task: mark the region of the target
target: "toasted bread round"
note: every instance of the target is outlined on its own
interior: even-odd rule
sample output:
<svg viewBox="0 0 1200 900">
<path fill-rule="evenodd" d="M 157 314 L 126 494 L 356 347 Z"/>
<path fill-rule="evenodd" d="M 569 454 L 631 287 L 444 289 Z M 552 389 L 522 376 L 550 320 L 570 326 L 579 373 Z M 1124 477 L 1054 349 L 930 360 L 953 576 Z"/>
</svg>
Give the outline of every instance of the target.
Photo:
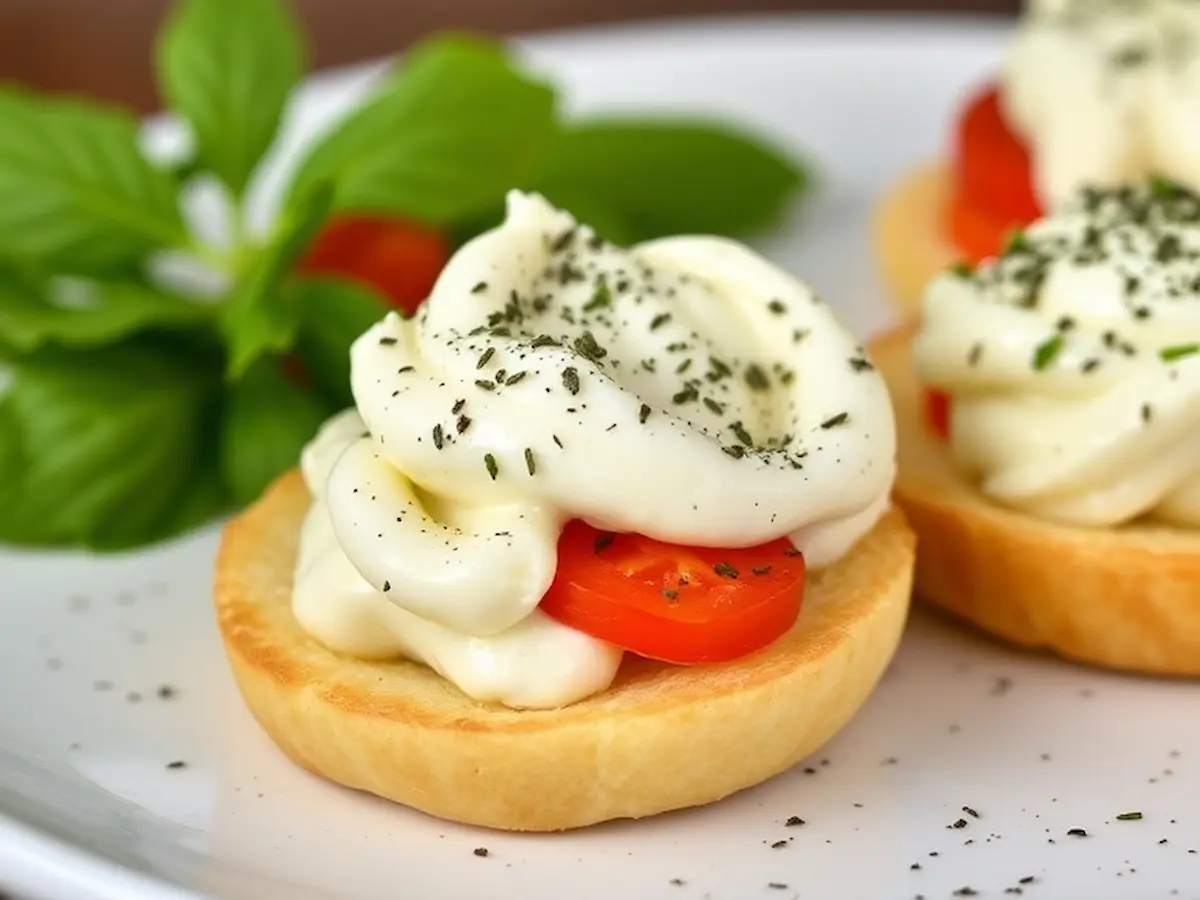
<svg viewBox="0 0 1200 900">
<path fill-rule="evenodd" d="M 920 547 L 915 576 L 915 594 L 1002 638 L 1032 648 L 1047 648 L 1069 658 L 1115 669 L 1184 676 L 1200 675 L 1200 532 L 1139 524 L 1110 529 L 1090 529 L 1047 522 L 992 503 L 956 469 L 947 445 L 925 426 L 920 387 L 911 368 L 910 345 L 916 328 L 908 326 L 875 340 L 870 351 L 891 389 L 897 422 L 900 467 L 894 496 L 917 533 Z"/>
<path fill-rule="evenodd" d="M 507 830 L 546 831 L 569 829 L 616 818 L 636 818 L 714 801 L 780 773 L 822 745 L 856 712 L 876 684 L 898 645 L 909 605 L 915 541 L 900 512 L 890 511 L 844 560 L 810 577 L 801 615 L 793 629 L 765 650 L 729 664 L 676 668 L 627 655 L 614 684 L 604 693 L 558 710 L 521 711 L 473 701 L 426 667 L 405 661 L 371 662 L 336 655 L 303 632 L 291 613 L 292 576 L 301 521 L 311 498 L 295 472 L 283 476 L 261 499 L 227 526 L 217 562 L 215 601 L 219 625 L 234 676 L 253 715 L 284 752 L 298 764 L 337 783 L 361 789 L 446 819 Z"/>
<path fill-rule="evenodd" d="M 947 185 L 944 167 L 935 164 L 917 168 L 894 186 L 879 205 L 873 227 L 873 239 L 878 263 L 890 298 L 905 313 L 919 313 L 925 288 L 931 278 L 957 261 L 960 255 L 944 237 L 944 210 L 946 202 Z"/>
</svg>

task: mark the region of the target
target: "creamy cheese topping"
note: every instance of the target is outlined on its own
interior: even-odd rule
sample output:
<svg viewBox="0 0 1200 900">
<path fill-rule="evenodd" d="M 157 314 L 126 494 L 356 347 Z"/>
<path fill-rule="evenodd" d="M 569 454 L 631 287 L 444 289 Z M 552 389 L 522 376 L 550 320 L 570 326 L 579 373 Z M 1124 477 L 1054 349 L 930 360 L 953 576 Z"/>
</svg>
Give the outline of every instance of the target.
<svg viewBox="0 0 1200 900">
<path fill-rule="evenodd" d="M 495 635 L 475 635 L 459 632 L 422 617 L 394 602 L 362 576 L 342 549 L 331 520 L 326 487 L 335 462 L 361 438 L 366 426 L 353 408 L 330 420 L 305 450 L 301 461 L 302 474 L 315 495 L 301 532 L 292 609 L 301 627 L 335 650 L 361 658 L 382 659 L 400 656 L 423 662 L 476 700 L 497 702 L 518 708 L 555 708 L 603 690 L 612 682 L 622 657 L 621 650 L 558 623 L 536 610 L 514 625 Z M 552 543 L 556 535 L 551 531 L 544 538 Z M 470 516 L 470 508 L 455 511 Z"/>
<path fill-rule="evenodd" d="M 557 705 L 604 687 L 616 668 L 616 653 L 539 617 L 535 609 L 555 576 L 557 538 L 564 522 L 577 517 L 607 531 L 636 532 L 669 542 L 729 548 L 751 546 L 789 535 L 814 569 L 834 562 L 872 527 L 886 508 L 894 471 L 894 425 L 886 389 L 861 348 L 820 299 L 793 278 L 736 243 L 714 238 L 672 238 L 620 250 L 535 196 L 512 193 L 506 223 L 458 250 L 415 319 L 390 315 L 359 338 L 351 350 L 353 396 L 364 428 L 348 418 L 307 453 L 306 478 L 318 499 L 310 518 L 328 518 L 302 550 L 296 583 L 297 618 L 319 640 L 350 653 L 401 652 L 429 662 L 469 693 L 515 705 Z M 518 644 L 513 630 L 538 628 L 538 647 L 525 646 L 525 673 L 511 684 L 539 689 L 476 690 L 487 678 L 458 674 L 472 664 L 464 653 L 456 673 L 428 640 L 420 647 L 406 630 L 415 619 L 442 629 L 436 634 Z M 365 617 L 359 628 L 341 610 L 348 592 L 403 610 L 410 618 Z M 541 655 L 558 640 L 588 645 L 586 676 L 568 673 L 570 652 L 554 650 L 564 666 L 553 676 Z M 328 578 L 313 574 L 316 556 L 329 555 Z M 358 573 L 352 587 L 339 579 Z"/>
<path fill-rule="evenodd" d="M 926 290 L 923 327 L 914 348 L 917 373 L 923 382 L 952 396 L 951 448 L 960 465 L 981 477 L 983 491 L 997 500 L 1046 518 L 1080 525 L 1113 526 L 1146 515 L 1187 527 L 1200 526 L 1200 197 L 1159 182 L 1151 188 L 1084 192 L 1076 202 L 1030 228 L 997 260 L 972 273 L 961 271 L 939 275 Z"/>
<path fill-rule="evenodd" d="M 1166 175 L 1200 190 L 1200 4 L 1192 0 L 1032 0 L 1009 50 L 1003 69 L 1001 95 L 1006 116 L 1031 147 L 1035 185 L 1044 203 L 1051 207 L 1068 200 L 1079 187 L 1133 184 L 1148 174 Z"/>
</svg>

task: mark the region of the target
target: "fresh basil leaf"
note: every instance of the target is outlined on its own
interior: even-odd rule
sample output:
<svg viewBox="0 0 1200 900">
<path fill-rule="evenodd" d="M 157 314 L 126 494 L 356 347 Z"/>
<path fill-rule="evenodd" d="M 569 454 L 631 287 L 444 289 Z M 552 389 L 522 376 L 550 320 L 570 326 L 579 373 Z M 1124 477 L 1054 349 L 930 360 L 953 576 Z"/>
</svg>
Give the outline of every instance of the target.
<svg viewBox="0 0 1200 900">
<path fill-rule="evenodd" d="M 127 282 L 90 282 L 74 285 L 79 296 L 74 303 L 52 302 L 45 297 L 45 292 L 34 292 L 27 285 L 0 279 L 0 344 L 19 352 L 30 352 L 49 344 L 71 347 L 86 347 L 110 344 L 136 333 L 150 329 L 188 329 L 202 326 L 213 318 L 213 308 L 178 297 L 173 297 L 147 285 Z"/>
<path fill-rule="evenodd" d="M 206 441 L 206 448 L 192 474 L 186 489 L 160 524 L 162 534 L 167 536 L 185 533 L 202 525 L 228 510 L 231 505 L 218 465 L 217 433 L 215 427 L 210 430 L 212 439 Z M 92 543 L 96 549 L 110 549 L 102 539 Z M 139 541 L 126 539 L 124 547 L 138 546 Z"/>
<path fill-rule="evenodd" d="M 133 549 L 189 532 L 229 510 L 231 503 L 219 470 L 218 455 L 219 403 L 206 401 L 197 412 L 201 423 L 197 430 L 199 443 L 186 482 L 164 515 L 147 526 L 136 519 L 123 516 L 114 517 L 86 543 L 89 548 L 97 551 L 108 552 Z M 215 390 L 204 399 L 215 401 L 220 395 Z"/>
<path fill-rule="evenodd" d="M 222 309 L 221 326 L 228 348 L 228 377 L 239 379 L 261 354 L 290 350 L 296 338 L 299 321 L 289 293 L 282 289 L 282 282 L 293 263 L 303 252 L 328 214 L 333 200 L 333 185 L 323 180 L 307 190 L 300 201 L 286 211 L 277 225 L 272 239 L 256 253 L 253 261 Z"/>
<path fill-rule="evenodd" d="M 50 290 L 53 276 L 34 265 L 9 258 L 0 257 L 0 284 L 8 286 L 15 290 L 39 296 L 43 295 Z"/>
<path fill-rule="evenodd" d="M 234 502 L 240 506 L 253 501 L 273 479 L 298 463 L 301 450 L 332 410 L 314 395 L 288 380 L 281 370 L 278 360 L 265 358 L 259 360 L 227 393 L 221 431 L 220 466 L 223 480 Z"/>
<path fill-rule="evenodd" d="M 638 234 L 611 203 L 601 195 L 584 190 L 567 187 L 560 187 L 551 194 L 545 194 L 547 200 L 554 205 L 571 213 L 578 222 L 588 225 L 601 237 L 617 245 L 625 246 L 636 241 Z"/>
<path fill-rule="evenodd" d="M 188 122 L 195 138 L 198 162 L 226 184 L 235 195 L 241 195 L 255 167 L 276 136 L 286 100 L 303 69 L 304 53 L 300 30 L 280 0 L 185 0 L 178 4 L 167 23 L 157 47 L 157 66 L 161 89 L 173 108 Z"/>
<path fill-rule="evenodd" d="M 377 95 L 317 144 L 298 170 L 292 191 L 294 196 L 322 178 L 333 178 L 336 184 L 335 209 L 390 213 L 430 224 L 445 224 L 483 213 L 515 185 L 527 182 L 543 161 L 556 134 L 554 93 L 550 87 L 518 71 L 500 46 L 475 38 L 451 37 L 434 40 L 412 49 L 399 73 Z"/>
<path fill-rule="evenodd" d="M 11 362 L 9 385 L 0 398 L 0 540 L 24 544 L 76 545 L 115 550 L 169 537 L 216 509 L 211 498 L 200 504 L 192 494 L 196 474 L 202 471 L 211 424 L 210 409 L 219 381 L 219 371 L 200 366 L 194 357 L 144 343 L 131 342 L 111 348 L 82 351 L 46 350 Z M 191 514 L 181 518 L 181 507 Z"/>
<path fill-rule="evenodd" d="M 533 186 L 550 198 L 575 195 L 593 196 L 610 208 L 630 230 L 630 239 L 641 240 L 672 234 L 695 233 L 736 235 L 763 229 L 775 222 L 807 180 L 805 170 L 796 162 L 752 136 L 725 125 L 687 121 L 667 122 L 644 119 L 603 118 L 582 122 L 566 128 L 547 167 Z"/>
<path fill-rule="evenodd" d="M 298 280 L 293 286 L 295 307 L 301 320 L 295 350 L 313 383 L 329 401 L 339 408 L 351 405 L 353 401 L 350 391 L 350 346 L 358 337 L 384 317 L 388 310 L 381 296 L 375 292 L 350 281 L 323 278 Z"/>
<path fill-rule="evenodd" d="M 286 292 L 275 290 L 264 293 L 246 284 L 228 299 L 220 321 L 228 352 L 226 377 L 235 381 L 243 376 L 253 363 L 263 354 L 285 352 L 294 345 L 300 321 Z"/>
<path fill-rule="evenodd" d="M 29 262 L 59 273 L 94 274 L 127 271 L 131 264 L 158 248 L 187 245 L 189 239 L 177 208 L 175 184 L 169 175 L 152 167 L 138 150 L 136 122 L 132 117 L 92 104 L 36 97 L 15 88 L 0 89 L 0 248 L 0 256 Z"/>
</svg>

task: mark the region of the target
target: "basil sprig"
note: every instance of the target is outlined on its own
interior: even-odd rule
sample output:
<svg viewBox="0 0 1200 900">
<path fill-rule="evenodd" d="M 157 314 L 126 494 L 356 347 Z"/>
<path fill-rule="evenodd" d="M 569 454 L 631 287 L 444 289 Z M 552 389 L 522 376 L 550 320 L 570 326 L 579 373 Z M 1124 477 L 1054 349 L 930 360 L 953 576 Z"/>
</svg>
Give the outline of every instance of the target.
<svg viewBox="0 0 1200 900">
<path fill-rule="evenodd" d="M 294 264 L 326 222 L 340 213 L 368 212 L 408 219 L 462 240 L 494 221 L 510 188 L 536 189 L 624 242 L 680 231 L 740 234 L 770 226 L 805 182 L 802 168 L 781 153 L 726 125 L 653 119 L 568 119 L 561 114 L 553 86 L 524 70 L 501 44 L 468 35 L 438 36 L 408 50 L 403 63 L 337 124 L 308 147 L 266 233 L 249 233 L 242 204 L 284 120 L 307 57 L 300 29 L 281 0 L 179 0 L 167 19 L 154 51 L 161 93 L 186 130 L 190 152 L 182 163 L 164 166 L 142 151 L 138 121 L 122 110 L 0 86 L 0 408 L 0 541 L 34 545 L 79 545 L 110 551 L 165 539 L 255 498 L 268 482 L 291 465 L 322 419 L 348 403 L 348 345 L 386 310 L 382 296 L 349 281 L 301 275 Z M 189 228 L 181 199 L 200 182 L 220 186 L 230 212 L 230 240 L 216 247 Z M 208 270 L 219 291 L 165 284 L 162 261 L 183 258 Z M 290 377 L 287 357 L 298 357 L 308 378 Z"/>
</svg>

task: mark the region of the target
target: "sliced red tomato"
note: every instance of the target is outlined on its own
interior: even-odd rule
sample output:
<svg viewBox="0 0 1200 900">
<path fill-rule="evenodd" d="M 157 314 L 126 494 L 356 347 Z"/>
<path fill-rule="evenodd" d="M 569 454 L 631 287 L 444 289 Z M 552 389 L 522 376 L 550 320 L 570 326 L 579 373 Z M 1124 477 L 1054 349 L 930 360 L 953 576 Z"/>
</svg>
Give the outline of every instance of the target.
<svg viewBox="0 0 1200 900">
<path fill-rule="evenodd" d="M 1034 190 L 1030 154 L 1022 139 L 1011 130 L 1002 113 L 998 86 L 991 84 L 969 99 L 958 121 L 953 156 L 951 201 L 949 205 L 947 226 L 954 243 L 973 262 L 996 255 L 1011 231 L 1031 223 L 1042 215 L 1042 208 Z"/>
<path fill-rule="evenodd" d="M 648 658 L 683 665 L 720 662 L 739 658 L 767 646 L 791 628 L 799 614 L 805 586 L 805 559 L 786 538 L 749 549 L 725 550 L 672 545 L 634 534 L 615 535 L 599 531 L 577 520 L 568 523 L 560 539 L 557 575 L 540 608 L 559 622 Z"/>
<path fill-rule="evenodd" d="M 957 130 L 956 171 L 959 189 L 975 207 L 1000 215 L 1006 215 L 1019 222 L 1026 223 L 1041 215 L 1042 209 L 1033 187 L 1031 158 L 1026 144 L 1008 125 L 1001 106 L 999 88 L 993 83 L 971 98 L 964 110 Z"/>
<path fill-rule="evenodd" d="M 410 316 L 428 295 L 448 259 L 450 248 L 441 233 L 410 223 L 373 216 L 356 216 L 335 219 L 320 233 L 298 267 L 305 273 L 342 275 L 373 287 L 385 295 L 394 307 Z"/>
<path fill-rule="evenodd" d="M 1014 228 L 1021 227 L 1008 218 L 998 218 L 971 206 L 962 194 L 954 194 L 951 198 L 947 208 L 945 225 L 952 243 L 959 252 L 961 261 L 974 265 L 999 254 Z"/>
<path fill-rule="evenodd" d="M 924 393 L 925 411 L 925 419 L 928 426 L 937 436 L 943 439 L 949 439 L 951 409 L 950 398 L 946 393 L 932 389 L 925 389 Z"/>
</svg>

